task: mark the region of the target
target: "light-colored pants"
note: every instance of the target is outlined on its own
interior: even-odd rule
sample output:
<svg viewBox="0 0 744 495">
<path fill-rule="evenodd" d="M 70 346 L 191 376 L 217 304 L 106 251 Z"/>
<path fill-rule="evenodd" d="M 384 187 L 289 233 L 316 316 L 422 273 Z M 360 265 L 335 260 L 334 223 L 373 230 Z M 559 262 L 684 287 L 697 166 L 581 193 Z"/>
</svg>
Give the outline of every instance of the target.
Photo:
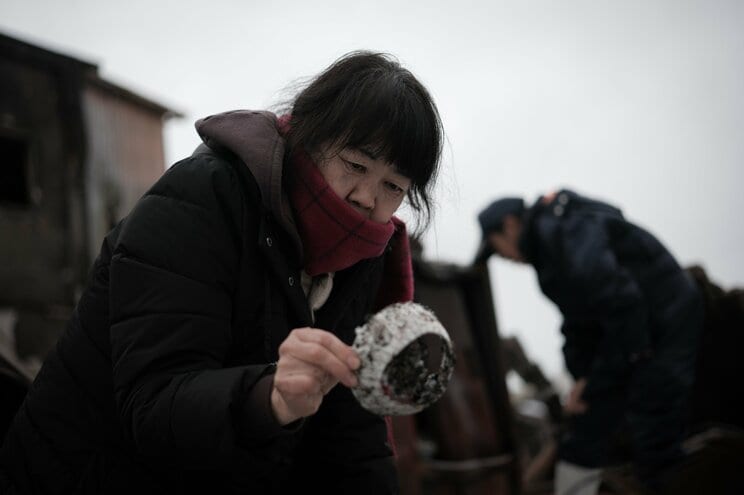
<svg viewBox="0 0 744 495">
<path fill-rule="evenodd" d="M 564 461 L 558 461 L 555 470 L 555 495 L 596 495 L 601 481 L 601 469 L 597 468 L 587 468 Z"/>
</svg>

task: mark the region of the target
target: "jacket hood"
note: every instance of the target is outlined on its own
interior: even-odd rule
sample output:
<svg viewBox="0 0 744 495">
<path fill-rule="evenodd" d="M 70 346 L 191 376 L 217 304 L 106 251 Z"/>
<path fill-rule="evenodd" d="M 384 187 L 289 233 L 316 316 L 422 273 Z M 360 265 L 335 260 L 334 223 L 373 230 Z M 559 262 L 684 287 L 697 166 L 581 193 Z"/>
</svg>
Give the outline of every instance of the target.
<svg viewBox="0 0 744 495">
<path fill-rule="evenodd" d="M 272 212 L 274 216 L 294 240 L 297 248 L 302 252 L 302 244 L 294 222 L 288 198 L 282 188 L 282 177 L 285 152 L 285 141 L 276 128 L 277 117 L 273 113 L 264 111 L 235 110 L 206 117 L 198 120 L 195 125 L 197 132 L 205 145 L 215 152 L 227 152 L 239 158 L 248 168 L 258 184 L 263 204 L 266 209 Z"/>
</svg>

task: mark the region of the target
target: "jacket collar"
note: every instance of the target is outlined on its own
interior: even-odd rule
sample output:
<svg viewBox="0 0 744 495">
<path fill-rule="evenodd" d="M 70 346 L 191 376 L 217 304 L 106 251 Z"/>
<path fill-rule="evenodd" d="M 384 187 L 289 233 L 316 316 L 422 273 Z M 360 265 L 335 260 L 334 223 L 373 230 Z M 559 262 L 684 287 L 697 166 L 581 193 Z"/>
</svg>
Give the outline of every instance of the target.
<svg viewBox="0 0 744 495">
<path fill-rule="evenodd" d="M 262 111 L 236 110 L 206 117 L 197 121 L 195 127 L 205 145 L 216 152 L 228 152 L 238 157 L 247 167 L 257 182 L 264 208 L 271 213 L 291 240 L 297 255 L 302 259 L 302 244 L 292 215 L 288 198 L 282 187 L 282 180 L 285 152 L 285 141 L 276 129 L 276 117 L 273 113 Z"/>
<path fill-rule="evenodd" d="M 526 261 L 536 266 L 539 262 L 539 235 L 537 222 L 539 217 L 548 212 L 557 217 L 563 216 L 569 207 L 569 203 L 577 197 L 576 193 L 566 189 L 562 189 L 555 193 L 548 196 L 542 195 L 536 201 L 530 208 L 526 209 L 522 217 L 522 230 L 518 243 L 519 250 L 524 257 Z"/>
</svg>

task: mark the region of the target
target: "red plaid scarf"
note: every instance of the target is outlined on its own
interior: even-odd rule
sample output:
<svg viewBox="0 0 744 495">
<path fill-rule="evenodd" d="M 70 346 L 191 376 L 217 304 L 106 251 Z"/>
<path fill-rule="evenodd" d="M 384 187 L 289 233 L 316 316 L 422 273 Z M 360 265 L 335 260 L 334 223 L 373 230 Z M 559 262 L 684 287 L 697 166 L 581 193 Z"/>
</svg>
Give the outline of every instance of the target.
<svg viewBox="0 0 744 495">
<path fill-rule="evenodd" d="M 392 236 L 391 251 L 387 258 L 381 285 L 376 298 L 376 308 L 380 309 L 392 303 L 411 301 L 415 292 L 409 242 L 404 222 L 393 216 L 388 224 L 381 224 L 365 219 L 332 191 L 307 153 L 300 152 L 293 155 L 289 197 L 296 215 L 305 253 L 305 271 L 310 275 L 339 270 L 363 259 L 381 255 Z M 291 115 L 282 115 L 277 120 L 277 129 L 282 136 L 286 136 L 290 129 Z M 359 243 L 362 247 L 363 255 L 354 251 Z"/>
<path fill-rule="evenodd" d="M 311 276 L 345 269 L 364 259 L 380 256 L 384 251 L 395 230 L 395 225 L 392 220 L 384 224 L 366 218 L 350 206 L 332 190 L 310 157 L 304 151 L 296 151 L 291 159 L 292 167 L 289 183 L 289 196 L 303 243 L 304 255 L 304 270 Z"/>
</svg>

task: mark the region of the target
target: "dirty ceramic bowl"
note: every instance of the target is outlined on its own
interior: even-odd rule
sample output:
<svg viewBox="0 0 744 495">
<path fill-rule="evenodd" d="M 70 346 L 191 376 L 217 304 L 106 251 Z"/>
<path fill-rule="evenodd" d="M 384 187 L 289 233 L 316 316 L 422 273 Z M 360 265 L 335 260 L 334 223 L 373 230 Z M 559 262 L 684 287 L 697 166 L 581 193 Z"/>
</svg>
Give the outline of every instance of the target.
<svg viewBox="0 0 744 495">
<path fill-rule="evenodd" d="M 416 303 L 409 302 L 390 305 L 376 314 L 364 325 L 357 328 L 353 347 L 360 357 L 361 364 L 357 372 L 359 384 L 351 390 L 362 406 L 371 412 L 382 415 L 407 415 L 419 412 L 440 398 L 445 391 L 453 370 L 454 358 L 451 341 L 446 331 L 434 314 L 428 309 Z"/>
</svg>

